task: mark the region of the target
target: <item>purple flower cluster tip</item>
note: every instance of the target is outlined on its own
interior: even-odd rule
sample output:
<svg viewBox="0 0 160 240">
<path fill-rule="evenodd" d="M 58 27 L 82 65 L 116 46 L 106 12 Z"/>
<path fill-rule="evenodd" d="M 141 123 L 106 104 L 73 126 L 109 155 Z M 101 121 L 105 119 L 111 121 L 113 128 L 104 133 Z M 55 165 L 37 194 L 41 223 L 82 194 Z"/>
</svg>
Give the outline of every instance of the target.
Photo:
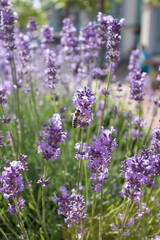
<svg viewBox="0 0 160 240">
<path fill-rule="evenodd" d="M 38 147 L 38 153 L 42 153 L 44 159 L 48 161 L 48 160 L 55 161 L 60 154 L 60 148 L 59 144 L 65 142 L 64 138 L 65 139 L 68 133 L 62 132 L 62 123 L 61 118 L 59 114 L 53 114 L 52 119 L 51 117 L 50 122 L 51 122 L 49 128 L 47 128 L 45 136 L 45 139 L 40 141 L 42 142 L 40 144 Z"/>
</svg>

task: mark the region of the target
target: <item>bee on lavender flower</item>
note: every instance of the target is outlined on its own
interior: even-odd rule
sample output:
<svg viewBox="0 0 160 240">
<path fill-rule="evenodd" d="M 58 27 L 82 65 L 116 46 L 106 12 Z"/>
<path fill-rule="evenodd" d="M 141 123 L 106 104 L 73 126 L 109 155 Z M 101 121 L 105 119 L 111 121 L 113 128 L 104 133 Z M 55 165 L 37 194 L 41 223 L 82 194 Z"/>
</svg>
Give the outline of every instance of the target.
<svg viewBox="0 0 160 240">
<path fill-rule="evenodd" d="M 78 124 L 78 119 L 80 116 L 80 110 L 76 110 L 73 114 L 72 123 L 73 128 L 76 128 Z"/>
</svg>

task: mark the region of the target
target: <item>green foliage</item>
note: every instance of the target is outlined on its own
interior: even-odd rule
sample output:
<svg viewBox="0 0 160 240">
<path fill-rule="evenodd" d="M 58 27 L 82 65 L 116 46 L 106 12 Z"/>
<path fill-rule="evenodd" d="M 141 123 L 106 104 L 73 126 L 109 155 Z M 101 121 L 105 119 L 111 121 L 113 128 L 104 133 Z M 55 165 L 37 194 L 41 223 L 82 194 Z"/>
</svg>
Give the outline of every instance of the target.
<svg viewBox="0 0 160 240">
<path fill-rule="evenodd" d="M 26 26 L 28 22 L 29 17 L 34 17 L 37 22 L 38 22 L 39 26 L 41 26 L 45 24 L 47 19 L 46 12 L 44 11 L 40 8 L 35 8 L 34 4 L 33 6 L 34 1 L 28 0 L 13 0 L 12 3 L 15 11 L 17 12 L 18 16 L 18 20 L 16 24 L 21 30 L 22 31 L 26 30 Z"/>
</svg>

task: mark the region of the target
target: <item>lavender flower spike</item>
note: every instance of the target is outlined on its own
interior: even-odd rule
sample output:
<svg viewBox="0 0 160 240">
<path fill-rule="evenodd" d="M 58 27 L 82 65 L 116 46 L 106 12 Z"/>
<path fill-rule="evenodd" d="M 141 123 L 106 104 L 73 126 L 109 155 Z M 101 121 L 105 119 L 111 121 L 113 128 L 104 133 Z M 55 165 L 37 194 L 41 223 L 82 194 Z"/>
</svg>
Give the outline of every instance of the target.
<svg viewBox="0 0 160 240">
<path fill-rule="evenodd" d="M 41 38 L 42 44 L 42 48 L 47 48 L 49 45 L 53 44 L 54 40 L 54 28 L 47 26 L 49 25 L 45 25 L 41 28 L 41 32 L 42 36 Z"/>
<path fill-rule="evenodd" d="M 7 54 L 9 60 L 10 59 L 12 58 L 12 52 L 15 48 L 14 24 L 17 18 L 17 13 L 13 11 L 11 4 L 10 5 L 9 1 L 2 1 L 1 6 L 1 21 L 2 39 L 4 40 L 5 46 L 7 50 Z"/>
<path fill-rule="evenodd" d="M 81 129 L 82 128 L 86 128 L 88 124 L 90 124 L 92 123 L 93 115 L 91 111 L 93 109 L 91 108 L 92 104 L 95 104 L 96 97 L 95 96 L 92 92 L 88 87 L 84 87 L 84 88 L 80 86 L 77 90 L 77 94 L 75 96 L 74 95 L 73 102 L 76 106 L 76 110 L 79 110 L 80 112 L 80 118 L 78 119 L 78 123 Z"/>
<path fill-rule="evenodd" d="M 131 80 L 130 85 L 130 89 L 131 99 L 134 99 L 136 101 L 143 101 L 144 99 L 144 94 L 145 96 L 144 89 L 144 81 L 146 74 L 145 72 L 141 73 L 139 69 L 138 71 L 137 68 L 135 71 L 131 73 L 130 78 Z"/>
<path fill-rule="evenodd" d="M 121 30 L 122 25 L 126 24 L 125 23 L 125 19 L 123 17 L 119 22 L 118 19 L 114 19 L 112 16 L 108 16 L 108 35 L 107 48 L 108 50 L 107 55 L 106 57 L 108 61 L 115 62 L 119 61 L 120 57 L 120 50 Z"/>
<path fill-rule="evenodd" d="M 42 153 L 44 159 L 48 161 L 48 160 L 55 161 L 60 154 L 60 148 L 59 144 L 62 143 L 64 143 L 64 139 L 66 138 L 67 134 L 66 132 L 62 132 L 62 125 L 61 118 L 59 114 L 53 114 L 52 118 L 50 120 L 51 123 L 45 135 L 45 142 L 43 139 L 38 147 L 38 153 Z"/>
<path fill-rule="evenodd" d="M 55 89 L 56 85 L 56 84 L 58 81 L 57 75 L 56 60 L 56 55 L 54 51 L 52 50 L 54 49 L 47 49 L 46 52 L 46 58 L 47 66 L 46 75 L 49 87 L 49 88 L 54 89 Z"/>
<path fill-rule="evenodd" d="M 136 50 L 132 50 L 129 61 L 128 70 L 131 71 L 133 71 L 136 67 L 136 69 L 140 69 L 140 67 L 138 63 L 139 53 L 139 49 L 134 49 Z"/>
<path fill-rule="evenodd" d="M 60 187 L 60 189 L 62 193 L 58 198 L 55 192 L 54 195 L 54 200 L 52 200 L 56 203 L 58 200 L 58 207 L 59 205 L 58 211 L 58 215 L 60 215 L 60 214 L 66 217 L 64 221 L 67 223 L 69 228 L 70 228 L 75 224 L 77 234 L 77 238 L 78 236 L 80 240 L 81 238 L 80 233 L 83 233 L 83 235 L 86 233 L 87 229 L 84 229 L 83 225 L 82 227 L 76 225 L 79 224 L 82 220 L 86 218 L 85 207 L 85 201 L 83 196 L 79 195 L 77 195 L 75 189 L 72 189 L 72 193 L 70 196 L 65 186 Z"/>
<path fill-rule="evenodd" d="M 112 140 L 112 135 L 115 131 L 115 130 L 112 126 L 111 130 L 104 129 L 104 127 L 101 127 L 100 131 L 100 135 L 93 143 L 90 150 L 90 159 L 87 166 L 90 172 L 90 179 L 93 180 L 93 184 L 91 186 L 93 191 L 97 191 L 100 192 L 102 184 L 107 180 L 108 167 L 110 166 L 111 157 L 111 153 L 114 147 L 115 148 L 117 146 L 116 141 L 116 139 Z"/>
</svg>

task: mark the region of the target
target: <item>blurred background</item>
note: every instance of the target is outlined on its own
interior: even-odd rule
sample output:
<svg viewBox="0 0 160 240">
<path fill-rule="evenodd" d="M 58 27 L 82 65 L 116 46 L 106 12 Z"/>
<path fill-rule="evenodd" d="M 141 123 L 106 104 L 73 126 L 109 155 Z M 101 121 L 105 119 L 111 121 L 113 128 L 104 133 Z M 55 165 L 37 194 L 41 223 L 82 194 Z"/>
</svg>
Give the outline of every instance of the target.
<svg viewBox="0 0 160 240">
<path fill-rule="evenodd" d="M 150 54 L 151 56 L 152 67 L 156 69 L 160 63 L 160 26 L 159 28 L 160 20 L 160 0 L 100 0 L 12 0 L 12 3 L 19 17 L 18 25 L 22 31 L 26 32 L 26 25 L 28 21 L 29 16 L 33 16 L 38 23 L 40 28 L 43 24 L 47 24 L 54 27 L 55 33 L 55 37 L 59 42 L 59 33 L 61 29 L 62 23 L 62 19 L 69 16 L 79 32 L 81 26 L 85 26 L 88 22 L 96 19 L 97 12 L 100 11 L 106 14 L 110 14 L 114 17 L 118 19 L 124 17 L 126 20 L 126 24 L 123 28 L 122 32 L 121 51 L 121 57 L 122 63 L 128 60 L 131 50 L 137 48 L 140 43 L 144 45 Z"/>
</svg>

